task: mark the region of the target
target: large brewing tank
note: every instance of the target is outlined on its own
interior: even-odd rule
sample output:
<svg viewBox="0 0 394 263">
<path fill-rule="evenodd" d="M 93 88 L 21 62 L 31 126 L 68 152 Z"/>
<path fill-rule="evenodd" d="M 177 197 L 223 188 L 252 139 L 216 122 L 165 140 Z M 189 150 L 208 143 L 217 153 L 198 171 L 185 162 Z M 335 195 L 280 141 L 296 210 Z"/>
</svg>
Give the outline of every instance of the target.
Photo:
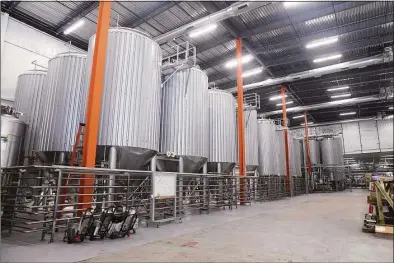
<svg viewBox="0 0 394 263">
<path fill-rule="evenodd" d="M 38 137 L 40 133 L 39 119 L 40 115 L 43 110 L 41 105 L 42 101 L 41 100 L 43 93 L 44 83 L 46 78 L 47 72 L 42 70 L 32 70 L 18 76 L 17 88 L 16 91 L 14 105 L 16 111 L 23 114 L 18 118 L 27 125 L 24 141 L 24 157 L 32 156 L 32 150 L 37 149 L 38 143 Z"/>
<path fill-rule="evenodd" d="M 47 76 L 43 92 L 42 102 L 43 111 L 40 117 L 41 132 L 39 136 L 38 155 L 41 160 L 45 163 L 67 164 L 68 155 L 72 150 L 79 124 L 84 120 L 85 115 L 87 87 L 82 83 L 85 77 L 86 59 L 86 55 L 80 53 L 70 52 L 65 52 L 57 55 L 49 61 Z"/>
<path fill-rule="evenodd" d="M 292 171 L 292 175 L 295 176 L 302 176 L 302 160 L 301 156 L 302 152 L 301 149 L 302 149 L 301 145 L 301 141 L 292 137 L 293 136 L 289 136 L 289 138 L 291 143 L 291 147 Z"/>
<path fill-rule="evenodd" d="M 276 141 L 276 131 L 275 124 L 272 120 L 266 119 L 262 119 L 258 121 L 258 147 L 259 169 L 259 175 L 278 175 L 277 164 L 277 157 L 276 155 L 277 151 L 276 146 L 277 148 Z"/>
<path fill-rule="evenodd" d="M 245 140 L 245 157 L 246 169 L 249 171 L 253 171 L 257 168 L 258 164 L 258 136 L 257 111 L 254 109 L 249 109 L 246 107 L 244 114 L 244 118 Z"/>
<path fill-rule="evenodd" d="M 230 173 L 237 162 L 237 138 L 236 136 L 237 132 L 235 99 L 231 93 L 217 89 L 211 89 L 208 91 L 209 123 L 209 144 L 208 167 L 209 172 L 213 172 Z"/>
<path fill-rule="evenodd" d="M 276 147 L 275 147 L 277 150 L 277 161 L 276 163 L 277 167 L 278 175 L 282 176 L 286 175 L 285 147 L 284 132 L 283 127 L 279 126 L 277 126 L 276 129 Z"/>
<path fill-rule="evenodd" d="M 309 151 L 310 159 L 311 166 L 317 165 L 321 165 L 322 161 L 321 163 L 320 147 L 320 143 L 319 140 L 313 139 L 309 139 L 308 143 L 309 147 Z"/>
<path fill-rule="evenodd" d="M 163 88 L 161 130 L 161 135 L 160 148 L 161 152 L 171 152 L 178 156 L 182 156 L 184 164 L 183 168 L 184 172 L 197 172 L 206 161 L 209 154 L 208 117 L 208 78 L 205 72 L 196 67 L 178 71 L 168 79 Z M 167 171 L 171 171 L 175 169 L 169 167 L 171 162 L 167 162 L 164 168 L 164 162 L 158 163 L 159 169 Z"/>
<path fill-rule="evenodd" d="M 337 169 L 339 176 L 339 180 L 345 180 L 345 176 L 344 159 L 344 154 L 343 141 L 341 137 L 337 137 L 336 143 L 337 141 L 337 148 L 336 146 L 337 152 L 337 165 L 338 165 Z"/>
<path fill-rule="evenodd" d="M 108 35 L 108 42 L 104 78 L 97 151 L 97 157 L 102 161 L 111 161 L 117 164 L 110 164 L 110 168 L 133 169 L 141 169 L 154 157 L 159 149 L 161 84 L 161 75 L 162 53 L 159 45 L 146 33 L 128 28 L 110 28 Z M 89 41 L 86 86 L 89 86 L 89 80 L 95 42 L 95 34 Z"/>
<path fill-rule="evenodd" d="M 325 167 L 326 165 L 326 169 L 330 174 L 330 179 L 331 181 L 340 180 L 340 178 L 335 176 L 334 177 L 335 173 L 336 166 L 340 165 L 338 156 L 339 150 L 340 152 L 339 146 L 343 144 L 338 141 L 342 139 L 339 137 L 331 137 L 327 138 L 323 138 L 321 141 L 321 146 L 322 162 Z"/>
<path fill-rule="evenodd" d="M 17 118 L 11 115 L 6 114 L 2 114 L 1 117 L 1 167 L 8 167 L 18 165 L 22 163 L 22 157 L 23 139 L 25 132 L 25 123 Z"/>
</svg>

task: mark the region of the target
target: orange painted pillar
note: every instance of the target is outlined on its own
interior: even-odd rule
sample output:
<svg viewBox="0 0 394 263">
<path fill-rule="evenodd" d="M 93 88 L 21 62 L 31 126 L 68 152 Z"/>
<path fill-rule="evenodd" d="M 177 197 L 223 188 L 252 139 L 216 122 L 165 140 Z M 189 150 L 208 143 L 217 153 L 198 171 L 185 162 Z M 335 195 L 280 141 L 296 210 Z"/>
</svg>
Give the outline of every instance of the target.
<svg viewBox="0 0 394 263">
<path fill-rule="evenodd" d="M 244 117 L 243 92 L 242 64 L 242 41 L 239 37 L 236 40 L 236 48 L 237 70 L 237 93 L 238 113 L 237 111 L 238 117 L 238 147 L 239 165 L 240 187 L 240 204 L 244 205 L 246 200 L 245 187 L 245 178 L 241 178 L 246 176 L 245 150 Z"/>
<path fill-rule="evenodd" d="M 284 129 L 285 149 L 285 155 L 286 175 L 286 182 L 287 190 L 290 194 L 290 163 L 289 148 L 288 129 L 287 120 L 286 101 L 286 96 L 285 98 L 286 89 L 283 85 L 281 88 L 282 102 L 283 119 Z"/>
<path fill-rule="evenodd" d="M 108 33 L 110 24 L 111 6 L 111 1 L 100 1 L 97 23 L 97 28 L 94 51 L 90 80 L 90 84 L 87 103 L 84 140 L 82 158 L 82 165 L 85 167 L 95 167 L 97 141 L 99 126 L 99 122 L 101 107 L 101 102 L 106 55 L 108 38 Z M 94 181 L 94 175 L 83 175 L 79 185 L 82 186 L 79 191 L 80 194 L 79 203 L 88 203 L 92 202 L 92 197 Z M 83 204 L 78 207 L 84 209 L 91 207 L 91 204 Z"/>
<path fill-rule="evenodd" d="M 308 126 L 307 113 L 306 110 L 304 114 L 305 138 L 305 143 L 306 151 L 308 175 L 310 176 L 311 174 L 311 169 L 310 152 L 309 143 Z"/>
</svg>

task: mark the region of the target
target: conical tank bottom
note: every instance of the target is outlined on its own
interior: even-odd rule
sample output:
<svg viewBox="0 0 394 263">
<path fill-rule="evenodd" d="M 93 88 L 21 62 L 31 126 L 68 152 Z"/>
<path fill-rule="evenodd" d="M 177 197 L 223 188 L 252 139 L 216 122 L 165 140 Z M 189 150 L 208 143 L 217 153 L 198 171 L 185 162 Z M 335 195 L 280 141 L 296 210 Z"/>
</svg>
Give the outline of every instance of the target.
<svg viewBox="0 0 394 263">
<path fill-rule="evenodd" d="M 206 162 L 207 158 L 203 157 L 191 156 L 182 156 L 183 160 L 183 172 L 186 173 L 198 173 L 199 171 Z M 158 170 L 165 172 L 179 172 L 179 159 L 165 157 L 161 157 L 157 159 L 157 166 Z"/>
<path fill-rule="evenodd" d="M 246 165 L 246 171 L 255 171 L 257 169 L 258 165 Z"/>
<path fill-rule="evenodd" d="M 208 162 L 208 173 L 218 173 L 218 164 L 220 164 L 221 168 L 221 173 L 224 174 L 230 174 L 233 170 L 234 166 L 235 168 L 235 163 L 229 162 L 219 162 L 221 163 L 215 162 Z"/>
<path fill-rule="evenodd" d="M 111 147 L 114 147 L 116 150 L 116 169 L 136 170 L 140 169 L 147 165 L 152 158 L 156 155 L 157 151 L 150 149 L 135 147 L 123 146 L 97 146 L 97 157 L 99 161 L 105 160 L 108 161 L 109 159 L 109 151 Z"/>
<path fill-rule="evenodd" d="M 70 156 L 71 154 L 70 152 L 50 151 L 37 151 L 36 154 L 40 162 L 45 165 L 69 165 Z"/>
</svg>

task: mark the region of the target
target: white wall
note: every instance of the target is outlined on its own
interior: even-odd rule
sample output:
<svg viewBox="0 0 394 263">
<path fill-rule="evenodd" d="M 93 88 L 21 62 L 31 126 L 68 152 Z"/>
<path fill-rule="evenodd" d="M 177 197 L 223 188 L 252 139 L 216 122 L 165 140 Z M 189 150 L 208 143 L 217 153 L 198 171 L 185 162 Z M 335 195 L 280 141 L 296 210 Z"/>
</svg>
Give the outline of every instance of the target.
<svg viewBox="0 0 394 263">
<path fill-rule="evenodd" d="M 367 120 L 365 121 L 360 121 L 348 123 L 313 127 L 309 128 L 309 135 L 334 134 L 342 135 L 345 154 L 349 154 L 393 151 L 393 120 Z M 296 137 L 304 137 L 304 129 L 296 129 L 291 131 Z"/>
<path fill-rule="evenodd" d="M 57 54 L 60 53 L 69 51 L 68 43 L 59 40 L 47 34 L 10 17 L 9 17 L 7 26 L 4 30 L 2 24 L 2 37 L 5 29 L 5 33 L 4 44 L 2 41 L 1 72 L 1 97 L 2 103 L 8 101 L 14 101 L 15 94 L 18 76 L 26 71 L 34 69 L 34 65 L 30 63 L 36 60 L 38 64 L 47 67 L 48 65 L 48 61 Z M 72 50 L 85 52 L 73 46 L 72 46 Z M 6 14 L 2 13 L 2 21 Z"/>
</svg>

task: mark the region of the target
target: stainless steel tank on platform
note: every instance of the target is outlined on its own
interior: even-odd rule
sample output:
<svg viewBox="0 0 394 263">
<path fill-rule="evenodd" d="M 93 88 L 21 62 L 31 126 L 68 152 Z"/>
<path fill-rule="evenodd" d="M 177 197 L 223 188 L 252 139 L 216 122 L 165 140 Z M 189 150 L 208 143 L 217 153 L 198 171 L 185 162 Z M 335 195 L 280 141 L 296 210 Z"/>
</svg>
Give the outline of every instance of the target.
<svg viewBox="0 0 394 263">
<path fill-rule="evenodd" d="M 109 167 L 125 169 L 142 169 L 155 156 L 159 149 L 161 90 L 161 74 L 162 52 L 160 47 L 147 33 L 128 28 L 110 28 L 108 36 L 108 41 L 104 79 L 97 152 L 97 156 L 100 161 L 109 162 Z M 92 63 L 95 40 L 95 34 L 89 41 L 87 72 L 89 77 Z M 84 85 L 89 86 L 89 78 Z"/>
<path fill-rule="evenodd" d="M 321 141 L 321 147 L 322 161 L 323 165 L 328 172 L 329 170 L 330 176 L 330 180 L 333 181 L 342 180 L 342 175 L 338 174 L 337 171 L 338 171 L 337 166 L 338 166 L 342 165 L 341 164 L 340 158 L 341 160 L 340 154 L 342 157 L 342 164 L 343 162 L 343 149 L 341 140 L 343 140 L 339 137 L 331 137 L 327 138 L 323 138 Z"/>
<path fill-rule="evenodd" d="M 40 116 L 43 112 L 42 101 L 42 97 L 44 94 L 43 90 L 47 73 L 46 71 L 40 70 L 32 70 L 18 76 L 17 88 L 16 91 L 14 105 L 16 111 L 23 114 L 18 118 L 27 125 L 24 141 L 24 157 L 32 156 L 32 151 L 38 147 L 38 138 L 41 131 L 40 124 Z"/>
<path fill-rule="evenodd" d="M 284 127 L 279 126 L 275 127 L 277 128 L 275 133 L 276 137 L 277 161 L 276 163 L 277 167 L 278 175 L 282 176 L 286 175 L 285 146 L 284 134 L 284 130 L 281 129 Z"/>
<path fill-rule="evenodd" d="M 182 172 L 198 172 L 206 162 L 209 155 L 209 131 L 208 98 L 208 78 L 205 72 L 196 67 L 181 70 L 170 76 L 163 87 L 160 144 L 160 151 L 163 153 L 170 152 L 176 156 L 182 157 Z M 169 160 L 157 159 L 157 167 L 163 171 L 179 171 L 179 163 Z"/>
<path fill-rule="evenodd" d="M 254 109 L 248 109 L 246 105 L 244 115 L 245 140 L 245 155 L 246 171 L 253 171 L 257 168 L 259 163 L 258 158 L 258 134 L 257 111 Z"/>
<path fill-rule="evenodd" d="M 86 59 L 86 54 L 71 52 L 66 52 L 57 55 L 49 61 L 48 70 L 45 84 L 43 90 L 42 103 L 39 104 L 42 109 L 40 119 L 41 131 L 39 137 L 39 141 L 37 149 L 40 160 L 45 163 L 52 164 L 66 164 L 73 147 L 79 124 L 85 118 L 87 87 L 82 84 L 85 77 Z"/>
<path fill-rule="evenodd" d="M 320 148 L 320 144 L 319 140 L 313 139 L 309 139 L 309 147 L 310 161 L 312 166 L 317 165 L 321 165 L 322 161 L 321 160 Z"/>
<path fill-rule="evenodd" d="M 14 166 L 22 164 L 22 160 L 23 140 L 25 133 L 25 123 L 17 118 L 11 115 L 5 114 L 1 114 L 1 167 L 7 167 Z"/>
<path fill-rule="evenodd" d="M 258 121 L 258 146 L 259 168 L 259 175 L 278 175 L 277 161 L 277 157 L 276 130 L 275 123 L 271 120 L 263 119 Z"/>
<path fill-rule="evenodd" d="M 209 125 L 209 145 L 208 168 L 208 172 L 227 173 L 231 173 L 237 161 L 237 128 L 235 99 L 231 93 L 217 89 L 211 89 L 208 91 Z"/>
</svg>

